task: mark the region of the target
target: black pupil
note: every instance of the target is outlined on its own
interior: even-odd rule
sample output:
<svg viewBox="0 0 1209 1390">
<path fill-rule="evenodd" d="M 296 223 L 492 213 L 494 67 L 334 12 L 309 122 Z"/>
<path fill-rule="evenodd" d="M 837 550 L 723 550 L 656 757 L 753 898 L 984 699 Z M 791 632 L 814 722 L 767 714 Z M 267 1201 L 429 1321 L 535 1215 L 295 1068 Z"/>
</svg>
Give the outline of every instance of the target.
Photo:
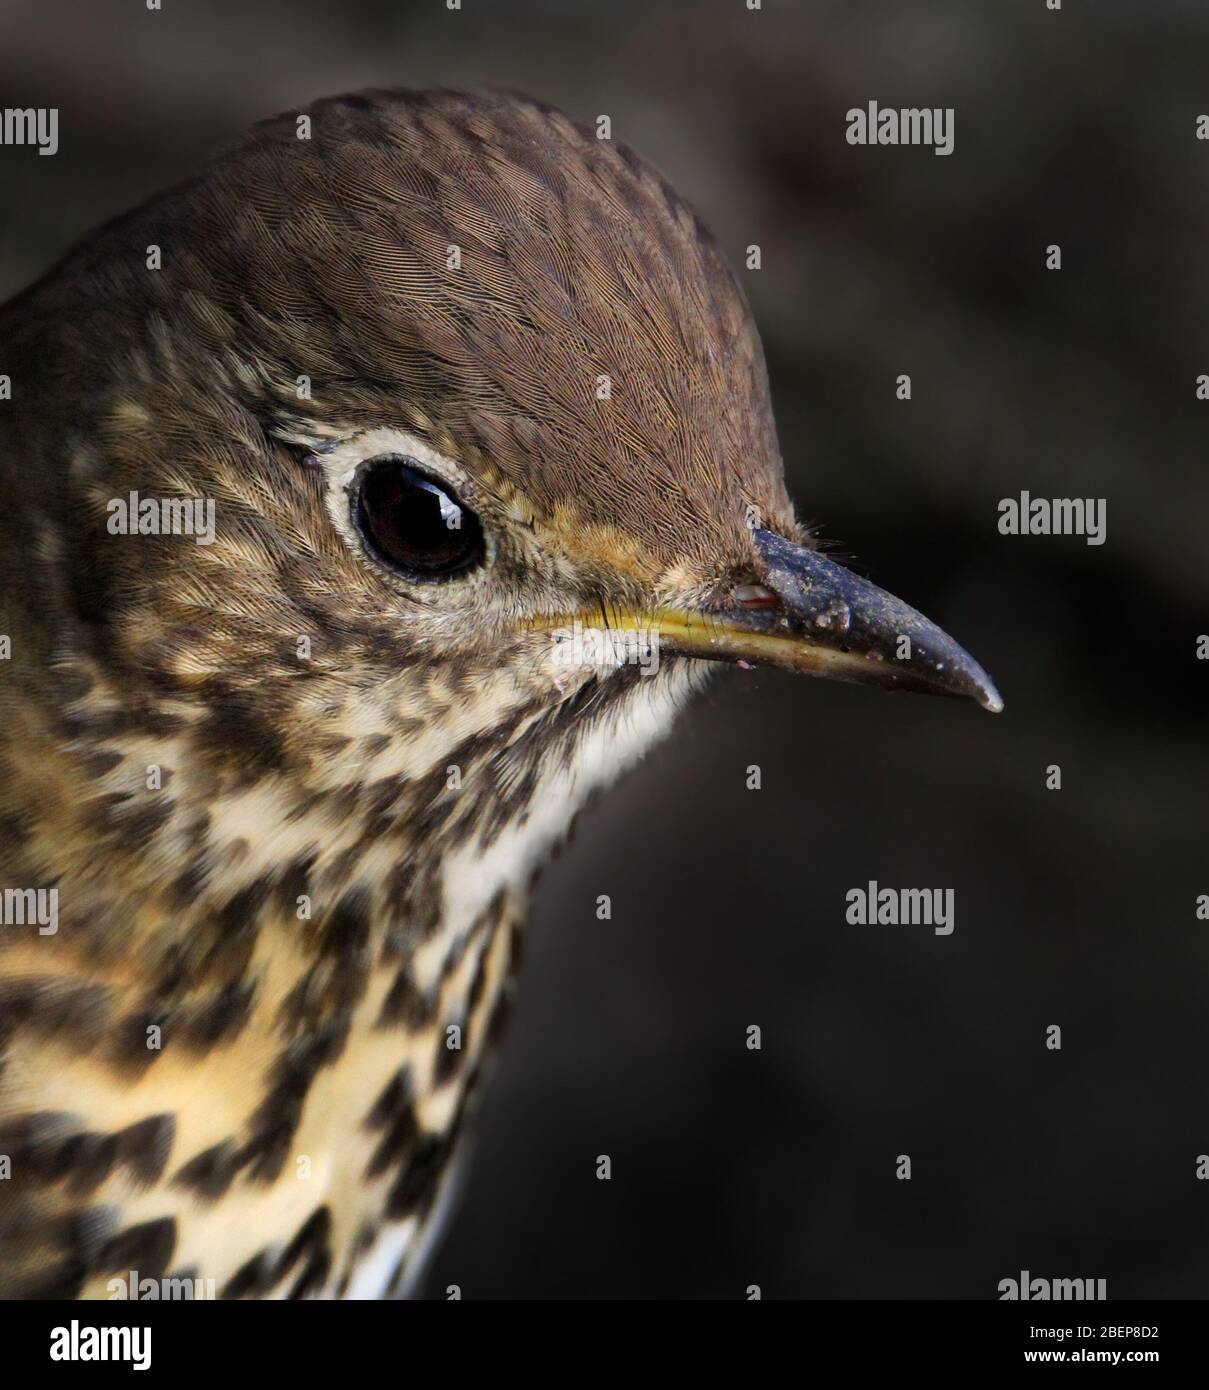
<svg viewBox="0 0 1209 1390">
<path fill-rule="evenodd" d="M 482 528 L 476 516 L 459 504 L 446 486 L 399 459 L 374 460 L 363 472 L 355 504 L 356 520 L 371 552 L 388 565 L 412 577 L 430 580 L 449 578 L 481 562 L 484 550 Z"/>
</svg>

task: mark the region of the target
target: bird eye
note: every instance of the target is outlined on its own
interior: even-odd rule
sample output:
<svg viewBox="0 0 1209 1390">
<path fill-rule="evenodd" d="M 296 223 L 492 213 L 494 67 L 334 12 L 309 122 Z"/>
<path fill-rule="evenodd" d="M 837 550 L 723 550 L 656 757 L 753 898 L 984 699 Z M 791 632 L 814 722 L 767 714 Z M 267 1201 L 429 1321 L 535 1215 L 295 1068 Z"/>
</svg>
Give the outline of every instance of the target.
<svg viewBox="0 0 1209 1390">
<path fill-rule="evenodd" d="M 369 552 L 382 563 L 414 580 L 433 582 L 447 580 L 481 563 L 485 554 L 482 527 L 477 517 L 458 502 L 445 485 L 420 471 L 413 461 L 393 457 L 372 460 L 362 471 L 351 510 Z"/>
</svg>

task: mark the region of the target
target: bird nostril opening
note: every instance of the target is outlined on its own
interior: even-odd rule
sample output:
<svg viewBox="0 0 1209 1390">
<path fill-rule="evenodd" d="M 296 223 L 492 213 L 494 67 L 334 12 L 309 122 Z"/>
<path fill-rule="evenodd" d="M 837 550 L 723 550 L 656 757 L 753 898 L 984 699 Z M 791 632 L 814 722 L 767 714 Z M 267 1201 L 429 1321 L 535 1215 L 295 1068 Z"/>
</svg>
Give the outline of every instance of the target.
<svg viewBox="0 0 1209 1390">
<path fill-rule="evenodd" d="M 732 590 L 732 598 L 740 607 L 753 609 L 775 607 L 781 602 L 779 596 L 765 585 L 745 583 L 736 585 Z"/>
</svg>

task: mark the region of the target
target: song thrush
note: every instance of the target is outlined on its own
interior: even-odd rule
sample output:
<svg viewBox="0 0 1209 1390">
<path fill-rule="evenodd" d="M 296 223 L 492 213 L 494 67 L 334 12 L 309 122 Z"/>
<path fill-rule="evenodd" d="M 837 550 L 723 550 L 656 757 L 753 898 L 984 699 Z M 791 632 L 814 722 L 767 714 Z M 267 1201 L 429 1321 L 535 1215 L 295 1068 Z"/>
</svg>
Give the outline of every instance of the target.
<svg viewBox="0 0 1209 1390">
<path fill-rule="evenodd" d="M 263 124 L 194 179 L 96 232 L 0 314 L 0 372 L 12 381 L 0 411 L 1 712 L 0 1141 L 0 1291 L 8 1295 L 103 1295 L 112 1276 L 207 1278 L 223 1296 L 392 1294 L 413 1272 L 508 994 L 529 878 L 585 798 L 636 759 L 720 658 L 969 697 L 997 710 L 995 688 L 968 655 L 918 614 L 822 556 L 795 518 L 784 487 L 761 348 L 743 293 L 709 234 L 668 183 L 619 142 L 596 138 L 547 106 L 515 96 L 380 92 L 331 100 Z M 658 663 L 628 661 L 623 647 L 579 642 L 585 631 L 657 638 Z"/>
</svg>

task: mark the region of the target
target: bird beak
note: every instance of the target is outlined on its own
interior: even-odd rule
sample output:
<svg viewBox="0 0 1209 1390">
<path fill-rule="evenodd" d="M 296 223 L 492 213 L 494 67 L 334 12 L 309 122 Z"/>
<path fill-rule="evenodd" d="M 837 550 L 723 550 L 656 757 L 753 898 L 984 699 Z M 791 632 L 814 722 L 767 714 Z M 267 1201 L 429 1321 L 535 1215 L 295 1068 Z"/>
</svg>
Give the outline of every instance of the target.
<svg viewBox="0 0 1209 1390">
<path fill-rule="evenodd" d="M 973 699 L 989 712 L 1000 712 L 1004 704 L 992 681 L 978 663 L 950 637 L 913 608 L 813 550 L 757 528 L 753 535 L 763 563 L 763 584 L 736 585 L 726 609 L 692 613 L 662 608 L 650 616 L 663 649 L 700 658 L 762 665 L 833 679 Z"/>
</svg>

